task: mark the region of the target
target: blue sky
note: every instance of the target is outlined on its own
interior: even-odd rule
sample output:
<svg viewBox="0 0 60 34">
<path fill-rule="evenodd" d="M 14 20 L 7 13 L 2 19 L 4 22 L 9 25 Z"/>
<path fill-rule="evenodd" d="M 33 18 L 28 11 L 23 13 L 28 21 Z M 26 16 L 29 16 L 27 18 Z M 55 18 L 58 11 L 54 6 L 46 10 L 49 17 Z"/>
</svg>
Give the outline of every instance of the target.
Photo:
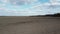
<svg viewBox="0 0 60 34">
<path fill-rule="evenodd" d="M 49 7 L 51 6 L 49 2 L 51 1 L 49 0 L 29 0 L 31 1 L 25 0 L 27 1 L 23 0 L 24 1 L 20 0 L 11 0 L 13 1 L 9 0 L 0 0 L 0 16 L 24 16 L 37 15 L 44 15 L 49 14 L 60 13 L 60 9 L 59 11 L 60 7 L 59 3 L 57 6 L 57 4 L 53 4 L 54 7 Z M 25 2 L 25 3 L 24 4 L 24 2 Z"/>
</svg>

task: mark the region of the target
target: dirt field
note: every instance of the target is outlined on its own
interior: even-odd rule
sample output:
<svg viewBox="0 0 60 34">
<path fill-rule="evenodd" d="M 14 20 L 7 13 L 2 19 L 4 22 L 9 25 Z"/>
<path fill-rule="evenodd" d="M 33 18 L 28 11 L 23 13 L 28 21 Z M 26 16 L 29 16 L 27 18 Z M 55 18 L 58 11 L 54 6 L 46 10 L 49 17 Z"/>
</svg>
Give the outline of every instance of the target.
<svg viewBox="0 0 60 34">
<path fill-rule="evenodd" d="M 0 17 L 0 34 L 60 34 L 60 17 Z"/>
</svg>

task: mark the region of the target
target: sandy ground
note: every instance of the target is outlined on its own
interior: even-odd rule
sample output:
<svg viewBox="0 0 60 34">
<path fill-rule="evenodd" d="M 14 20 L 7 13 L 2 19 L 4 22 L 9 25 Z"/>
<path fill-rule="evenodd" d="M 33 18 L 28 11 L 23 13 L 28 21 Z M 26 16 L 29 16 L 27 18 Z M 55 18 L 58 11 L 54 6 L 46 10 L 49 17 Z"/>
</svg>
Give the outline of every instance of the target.
<svg viewBox="0 0 60 34">
<path fill-rule="evenodd" d="M 0 34 L 60 34 L 60 17 L 0 17 Z"/>
</svg>

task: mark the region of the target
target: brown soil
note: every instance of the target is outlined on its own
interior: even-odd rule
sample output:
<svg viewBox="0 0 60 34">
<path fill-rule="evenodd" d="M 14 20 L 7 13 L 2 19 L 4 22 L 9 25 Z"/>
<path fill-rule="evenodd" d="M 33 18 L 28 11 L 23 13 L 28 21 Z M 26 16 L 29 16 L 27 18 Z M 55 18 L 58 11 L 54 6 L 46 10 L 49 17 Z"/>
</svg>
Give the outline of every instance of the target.
<svg viewBox="0 0 60 34">
<path fill-rule="evenodd" d="M 60 34 L 60 17 L 0 17 L 0 34 Z"/>
</svg>

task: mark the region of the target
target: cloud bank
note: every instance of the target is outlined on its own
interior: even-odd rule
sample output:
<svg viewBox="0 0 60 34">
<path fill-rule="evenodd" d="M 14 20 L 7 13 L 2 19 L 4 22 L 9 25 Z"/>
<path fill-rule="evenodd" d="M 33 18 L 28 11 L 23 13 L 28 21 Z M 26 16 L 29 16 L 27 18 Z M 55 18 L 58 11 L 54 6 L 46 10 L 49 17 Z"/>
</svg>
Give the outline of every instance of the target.
<svg viewBox="0 0 60 34">
<path fill-rule="evenodd" d="M 58 0 L 54 1 L 56 0 L 52 1 L 52 0 L 47 1 L 49 0 L 0 0 L 0 16 L 25 16 L 38 15 L 44 15 L 49 14 L 60 13 L 60 1 Z"/>
</svg>

